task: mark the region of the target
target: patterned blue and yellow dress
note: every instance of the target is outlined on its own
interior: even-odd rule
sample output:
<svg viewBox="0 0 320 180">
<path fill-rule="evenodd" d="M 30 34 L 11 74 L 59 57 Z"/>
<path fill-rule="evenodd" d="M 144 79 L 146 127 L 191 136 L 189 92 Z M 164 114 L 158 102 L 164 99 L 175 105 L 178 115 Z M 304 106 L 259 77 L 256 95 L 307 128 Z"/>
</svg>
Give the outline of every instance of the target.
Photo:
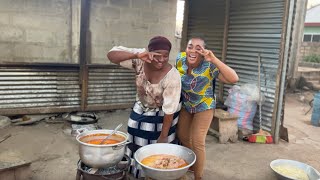
<svg viewBox="0 0 320 180">
<path fill-rule="evenodd" d="M 176 60 L 176 67 L 180 73 L 182 84 L 182 106 L 190 113 L 194 113 L 201 112 L 206 110 L 215 108 L 215 100 L 214 93 L 213 80 L 218 77 L 219 71 L 217 67 L 213 64 L 207 61 L 203 60 L 198 67 L 192 69 L 191 74 L 187 73 L 188 68 L 187 63 L 186 52 L 180 52 Z"/>
</svg>

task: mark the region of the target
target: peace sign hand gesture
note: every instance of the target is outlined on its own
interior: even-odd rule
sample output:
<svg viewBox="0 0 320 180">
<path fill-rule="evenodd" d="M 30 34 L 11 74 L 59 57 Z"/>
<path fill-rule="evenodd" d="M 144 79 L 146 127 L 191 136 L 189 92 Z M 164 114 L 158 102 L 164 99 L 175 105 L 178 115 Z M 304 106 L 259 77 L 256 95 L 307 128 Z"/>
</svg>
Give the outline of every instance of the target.
<svg viewBox="0 0 320 180">
<path fill-rule="evenodd" d="M 144 52 L 137 54 L 137 58 L 142 59 L 140 60 L 144 61 L 148 63 L 151 63 L 153 61 L 159 62 L 158 61 L 155 57 L 156 56 L 162 56 L 162 55 L 158 53 L 145 51 L 146 52 Z"/>
<path fill-rule="evenodd" d="M 201 46 L 200 45 L 201 50 L 196 50 L 196 52 L 202 55 L 206 61 L 208 61 L 214 63 L 217 59 L 213 52 L 210 50 L 205 49 Z"/>
</svg>

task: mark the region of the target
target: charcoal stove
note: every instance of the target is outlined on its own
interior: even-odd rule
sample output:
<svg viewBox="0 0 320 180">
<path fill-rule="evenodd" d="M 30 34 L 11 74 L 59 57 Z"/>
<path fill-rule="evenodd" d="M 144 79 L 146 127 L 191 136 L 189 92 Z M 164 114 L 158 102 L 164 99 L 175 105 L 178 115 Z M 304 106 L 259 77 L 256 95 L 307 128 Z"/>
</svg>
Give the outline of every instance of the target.
<svg viewBox="0 0 320 180">
<path fill-rule="evenodd" d="M 131 159 L 126 155 L 124 155 L 123 159 L 116 165 L 111 167 L 98 169 L 96 168 L 92 168 L 86 165 L 80 160 L 78 162 L 78 167 L 77 171 L 76 180 L 125 180 L 126 178 L 127 171 L 131 163 Z"/>
</svg>

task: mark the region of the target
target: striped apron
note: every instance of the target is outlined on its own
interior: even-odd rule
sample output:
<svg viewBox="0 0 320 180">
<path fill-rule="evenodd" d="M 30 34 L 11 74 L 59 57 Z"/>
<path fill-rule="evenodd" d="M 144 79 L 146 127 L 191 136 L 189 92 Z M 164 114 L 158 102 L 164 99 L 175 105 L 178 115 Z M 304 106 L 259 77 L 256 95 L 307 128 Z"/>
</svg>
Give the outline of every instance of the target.
<svg viewBox="0 0 320 180">
<path fill-rule="evenodd" d="M 159 108 L 152 109 L 143 107 L 142 103 L 137 101 L 134 106 L 129 118 L 128 123 L 128 132 L 129 140 L 131 143 L 127 145 L 126 151 L 126 155 L 130 156 L 132 163 L 129 169 L 129 173 L 133 174 L 134 177 L 137 178 L 145 177 L 143 172 L 140 166 L 134 159 L 134 153 L 141 147 L 149 144 L 153 144 L 157 142 L 157 140 L 160 135 L 162 128 L 163 122 L 164 112 Z M 172 143 L 177 144 L 178 140 L 176 138 L 176 130 L 178 119 L 179 112 L 181 108 L 181 102 L 178 109 L 174 114 L 172 124 L 168 134 L 168 143 Z"/>
</svg>

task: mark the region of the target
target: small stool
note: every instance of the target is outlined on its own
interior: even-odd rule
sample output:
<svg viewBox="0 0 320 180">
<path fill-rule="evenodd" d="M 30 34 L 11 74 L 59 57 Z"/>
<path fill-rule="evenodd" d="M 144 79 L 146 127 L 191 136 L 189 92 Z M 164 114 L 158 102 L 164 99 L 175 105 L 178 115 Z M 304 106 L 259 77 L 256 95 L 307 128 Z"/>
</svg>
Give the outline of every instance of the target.
<svg viewBox="0 0 320 180">
<path fill-rule="evenodd" d="M 209 132 L 213 134 L 218 137 L 220 143 L 226 144 L 229 140 L 232 142 L 237 142 L 238 138 L 237 132 L 238 132 L 237 122 L 238 116 L 233 115 L 228 112 L 221 109 L 216 109 L 215 112 L 212 123 L 211 124 L 209 130 Z"/>
</svg>

